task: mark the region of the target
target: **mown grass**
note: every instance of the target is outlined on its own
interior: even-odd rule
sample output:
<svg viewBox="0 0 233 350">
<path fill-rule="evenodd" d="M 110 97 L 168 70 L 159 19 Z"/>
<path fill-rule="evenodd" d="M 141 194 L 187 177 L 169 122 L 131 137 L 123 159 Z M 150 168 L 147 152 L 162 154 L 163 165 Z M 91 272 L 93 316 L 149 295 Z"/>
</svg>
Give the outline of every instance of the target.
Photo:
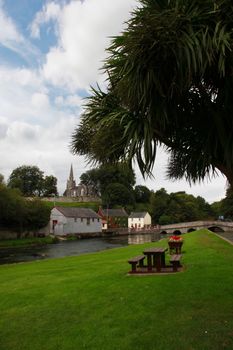
<svg viewBox="0 0 233 350">
<path fill-rule="evenodd" d="M 202 230 L 185 235 L 183 261 L 186 271 L 172 275 L 148 276 L 127 276 L 128 266 L 127 259 L 142 252 L 143 248 L 156 245 L 167 246 L 166 240 L 155 243 L 124 247 L 86 255 L 11 265 L 0 266 L 0 349 L 9 350 L 43 350 L 67 349 L 120 350 L 185 350 L 198 349 L 205 350 L 233 349 L 233 246 L 206 230 Z"/>
<path fill-rule="evenodd" d="M 54 206 L 69 207 L 80 207 L 93 209 L 94 211 L 98 211 L 100 204 L 99 202 L 59 202 L 61 201 L 57 202 L 44 201 L 44 202 L 48 207 L 52 209 Z"/>
</svg>

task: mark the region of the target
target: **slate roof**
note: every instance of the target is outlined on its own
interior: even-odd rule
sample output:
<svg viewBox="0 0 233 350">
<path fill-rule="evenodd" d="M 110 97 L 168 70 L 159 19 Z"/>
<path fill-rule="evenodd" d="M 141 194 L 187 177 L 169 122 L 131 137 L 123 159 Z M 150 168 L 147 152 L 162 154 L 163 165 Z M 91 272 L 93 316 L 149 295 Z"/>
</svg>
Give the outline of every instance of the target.
<svg viewBox="0 0 233 350">
<path fill-rule="evenodd" d="M 129 217 L 130 218 L 144 218 L 147 213 L 148 212 L 132 212 Z"/>
<path fill-rule="evenodd" d="M 98 214 L 91 209 L 87 208 L 69 207 L 56 207 L 56 209 L 62 213 L 65 217 L 80 218 L 100 218 Z"/>
<path fill-rule="evenodd" d="M 128 215 L 124 209 L 122 208 L 118 209 L 101 209 L 101 211 L 105 217 L 109 216 L 110 217 L 128 217 Z"/>
</svg>

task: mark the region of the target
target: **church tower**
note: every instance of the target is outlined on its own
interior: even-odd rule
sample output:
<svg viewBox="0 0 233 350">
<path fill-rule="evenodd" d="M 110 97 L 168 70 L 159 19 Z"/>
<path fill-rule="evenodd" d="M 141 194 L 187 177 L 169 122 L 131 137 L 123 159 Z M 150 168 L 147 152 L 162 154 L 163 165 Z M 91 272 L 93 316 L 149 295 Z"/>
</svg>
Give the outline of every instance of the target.
<svg viewBox="0 0 233 350">
<path fill-rule="evenodd" d="M 76 186 L 76 183 L 74 179 L 73 172 L 73 168 L 71 163 L 71 165 L 69 179 L 67 181 L 66 192 L 68 196 L 72 196 L 72 190 L 74 190 Z"/>
</svg>

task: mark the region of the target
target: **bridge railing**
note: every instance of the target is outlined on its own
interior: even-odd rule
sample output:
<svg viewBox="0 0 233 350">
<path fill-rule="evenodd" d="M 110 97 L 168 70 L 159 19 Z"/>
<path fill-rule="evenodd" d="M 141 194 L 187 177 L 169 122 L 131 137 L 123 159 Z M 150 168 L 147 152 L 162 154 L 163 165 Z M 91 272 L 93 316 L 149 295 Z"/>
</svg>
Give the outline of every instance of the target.
<svg viewBox="0 0 233 350">
<path fill-rule="evenodd" d="M 225 227 L 233 228 L 233 222 L 229 222 L 213 220 L 211 221 L 197 221 L 178 223 L 166 225 L 162 225 L 160 226 L 160 230 L 176 229 L 191 228 L 201 228 L 214 226 Z"/>
</svg>

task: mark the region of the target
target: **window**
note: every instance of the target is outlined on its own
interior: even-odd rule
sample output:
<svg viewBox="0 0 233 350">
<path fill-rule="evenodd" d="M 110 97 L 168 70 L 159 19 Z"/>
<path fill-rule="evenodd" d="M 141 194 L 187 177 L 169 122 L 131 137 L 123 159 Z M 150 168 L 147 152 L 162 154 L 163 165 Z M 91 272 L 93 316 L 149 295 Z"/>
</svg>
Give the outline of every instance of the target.
<svg viewBox="0 0 233 350">
<path fill-rule="evenodd" d="M 94 222 L 94 218 L 92 218 L 92 222 Z"/>
<path fill-rule="evenodd" d="M 81 222 L 83 222 L 83 218 L 81 218 Z"/>
<path fill-rule="evenodd" d="M 87 225 L 90 225 L 90 218 L 87 218 Z"/>
</svg>

